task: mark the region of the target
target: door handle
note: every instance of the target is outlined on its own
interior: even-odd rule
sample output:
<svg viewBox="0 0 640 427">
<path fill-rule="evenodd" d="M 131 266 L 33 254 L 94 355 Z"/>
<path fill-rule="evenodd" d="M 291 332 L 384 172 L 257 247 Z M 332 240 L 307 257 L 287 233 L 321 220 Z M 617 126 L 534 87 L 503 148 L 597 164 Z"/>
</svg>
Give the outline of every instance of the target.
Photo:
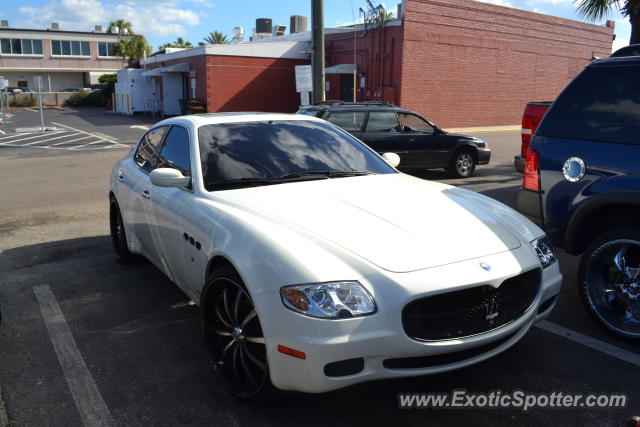
<svg viewBox="0 0 640 427">
<path fill-rule="evenodd" d="M 150 199 L 150 194 L 148 190 L 142 190 L 140 194 L 143 195 L 141 196 L 147 199 Z"/>
<path fill-rule="evenodd" d="M 415 142 L 415 138 L 410 138 L 408 141 L 408 143 L 413 143 Z"/>
</svg>

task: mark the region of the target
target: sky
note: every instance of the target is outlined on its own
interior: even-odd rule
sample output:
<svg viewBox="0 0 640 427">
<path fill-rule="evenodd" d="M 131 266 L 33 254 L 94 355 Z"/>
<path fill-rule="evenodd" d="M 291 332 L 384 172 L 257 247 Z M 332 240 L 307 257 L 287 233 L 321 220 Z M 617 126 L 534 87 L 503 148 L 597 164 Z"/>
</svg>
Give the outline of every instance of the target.
<svg viewBox="0 0 640 427">
<path fill-rule="evenodd" d="M 195 45 L 212 31 L 221 31 L 231 38 L 234 26 L 244 27 L 247 42 L 257 18 L 273 18 L 273 24 L 289 25 L 289 15 L 311 15 L 311 0 L 24 0 L 1 0 L 0 18 L 9 20 L 10 26 L 18 28 L 47 28 L 53 22 L 58 22 L 61 29 L 91 31 L 95 25 L 107 26 L 110 21 L 120 18 L 130 21 L 135 32 L 144 34 L 155 49 L 160 45 L 180 37 L 191 42 Z M 483 0 L 487 2 L 571 19 L 580 20 L 572 0 Z M 358 19 L 358 8 L 366 5 L 366 0 L 325 0 L 325 27 L 348 25 Z M 609 18 L 616 21 L 616 38 L 613 51 L 628 44 L 630 36 L 630 23 L 616 10 Z M 389 10 L 395 13 L 397 1 L 387 0 L 386 4 Z M 376 5 L 380 0 L 372 0 Z"/>
</svg>

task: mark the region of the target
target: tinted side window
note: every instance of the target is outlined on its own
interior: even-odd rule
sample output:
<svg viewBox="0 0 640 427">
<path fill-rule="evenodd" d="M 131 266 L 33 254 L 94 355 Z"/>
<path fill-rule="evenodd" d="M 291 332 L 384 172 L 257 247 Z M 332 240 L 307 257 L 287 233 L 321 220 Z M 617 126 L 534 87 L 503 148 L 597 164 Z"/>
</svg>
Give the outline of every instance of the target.
<svg viewBox="0 0 640 427">
<path fill-rule="evenodd" d="M 320 110 L 315 110 L 301 109 L 297 111 L 297 114 L 300 114 L 315 117 L 321 117 L 322 113 L 322 111 Z"/>
<path fill-rule="evenodd" d="M 394 112 L 371 112 L 369 115 L 369 119 L 367 123 L 366 132 L 399 132 L 399 122 L 397 117 Z"/>
<path fill-rule="evenodd" d="M 616 67 L 589 67 L 571 83 L 555 102 L 538 129 L 537 134 L 545 136 L 584 140 L 631 144 L 640 144 L 640 79 L 640 67 L 620 66 Z"/>
<path fill-rule="evenodd" d="M 363 122 L 365 117 L 366 112 L 332 112 L 327 120 L 332 123 L 341 128 L 349 132 L 360 132 L 362 127 Z"/>
<path fill-rule="evenodd" d="M 430 124 L 421 118 L 413 114 L 402 113 L 398 113 L 398 117 L 402 126 L 406 126 L 411 130 L 418 131 L 426 133 L 434 133 L 434 128 Z"/>
<path fill-rule="evenodd" d="M 142 138 L 139 144 L 134 157 L 135 161 L 141 168 L 147 172 L 149 172 L 155 168 L 157 164 L 158 152 L 159 147 L 166 132 L 168 127 L 166 125 L 161 127 L 157 128 L 150 131 Z"/>
<path fill-rule="evenodd" d="M 160 154 L 160 161 L 157 167 L 170 167 L 180 170 L 184 176 L 190 176 L 191 172 L 190 161 L 190 154 L 189 135 L 187 130 L 180 126 L 173 126 L 169 132 L 162 147 Z"/>
</svg>

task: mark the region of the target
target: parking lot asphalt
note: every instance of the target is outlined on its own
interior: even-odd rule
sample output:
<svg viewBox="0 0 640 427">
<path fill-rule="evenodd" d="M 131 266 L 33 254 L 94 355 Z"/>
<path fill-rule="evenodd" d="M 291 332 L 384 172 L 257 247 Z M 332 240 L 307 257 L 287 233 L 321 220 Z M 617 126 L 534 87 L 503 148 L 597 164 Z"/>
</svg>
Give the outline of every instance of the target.
<svg viewBox="0 0 640 427">
<path fill-rule="evenodd" d="M 321 395 L 291 395 L 267 406 L 249 406 L 230 397 L 212 376 L 199 337 L 198 310 L 177 287 L 147 262 L 125 267 L 115 263 L 108 234 L 107 195 L 110 169 L 154 120 L 116 116 L 95 109 L 63 110 L 45 110 L 47 125 L 71 128 L 118 144 L 96 142 L 93 150 L 38 148 L 56 140 L 26 145 L 0 144 L 0 306 L 3 314 L 0 329 L 0 425 L 6 405 L 6 418 L 11 425 L 89 425 L 98 419 L 80 411 L 77 399 L 93 399 L 108 415 L 108 421 L 118 425 L 364 425 L 594 425 L 621 426 L 630 415 L 640 415 L 640 346 L 608 336 L 590 320 L 580 305 L 575 284 L 576 258 L 561 253 L 560 261 L 565 280 L 559 303 L 544 328 L 534 327 L 517 345 L 492 359 L 458 371 L 416 378 L 368 383 Z M 533 408 L 525 413 L 518 409 L 398 409 L 398 392 L 450 392 L 456 388 L 477 392 L 524 390 L 533 393 L 562 392 L 566 394 L 625 393 L 628 397 L 627 408 Z M 512 206 L 521 181 L 511 162 L 519 147 L 519 132 L 511 131 L 475 133 L 486 140 L 493 150 L 491 165 L 479 167 L 474 177 L 460 180 L 448 178 L 444 171 L 424 171 L 414 175 L 475 190 Z M 15 110 L 9 126 L 29 128 L 39 124 L 39 115 L 28 110 Z M 79 384 L 94 384 L 78 397 L 77 381 L 83 371 L 90 377 Z M 52 334 L 67 339 L 54 344 Z M 61 367 L 71 362 L 71 370 Z M 70 379 L 69 372 L 79 375 Z"/>
</svg>

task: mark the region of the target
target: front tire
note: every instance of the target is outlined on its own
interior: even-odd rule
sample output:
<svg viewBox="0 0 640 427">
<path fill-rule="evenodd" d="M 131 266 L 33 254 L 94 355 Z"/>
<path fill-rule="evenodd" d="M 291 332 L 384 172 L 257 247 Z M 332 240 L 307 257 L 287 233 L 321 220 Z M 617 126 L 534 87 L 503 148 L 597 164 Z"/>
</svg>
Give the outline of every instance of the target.
<svg viewBox="0 0 640 427">
<path fill-rule="evenodd" d="M 586 308 L 590 315 L 604 328 L 617 336 L 636 341 L 640 339 L 640 227 L 624 227 L 603 234 L 596 239 L 583 254 L 578 271 L 578 286 L 581 297 Z"/>
<path fill-rule="evenodd" d="M 255 403 L 263 403 L 272 400 L 276 393 L 270 379 L 266 350 L 266 344 L 259 319 L 252 300 L 242 280 L 234 269 L 227 265 L 214 271 L 203 292 L 201 308 L 201 328 L 203 341 L 214 373 L 226 389 L 237 398 Z"/>
<path fill-rule="evenodd" d="M 118 262 L 122 264 L 131 264 L 135 259 L 135 255 L 130 252 L 128 247 L 125 227 L 119 206 L 115 198 L 111 198 L 110 205 L 110 229 L 112 241 Z"/>
<path fill-rule="evenodd" d="M 448 169 L 451 175 L 455 178 L 467 178 L 473 175 L 476 167 L 476 163 L 475 158 L 473 154 L 470 149 L 461 149 L 455 153 L 450 162 Z"/>
</svg>

